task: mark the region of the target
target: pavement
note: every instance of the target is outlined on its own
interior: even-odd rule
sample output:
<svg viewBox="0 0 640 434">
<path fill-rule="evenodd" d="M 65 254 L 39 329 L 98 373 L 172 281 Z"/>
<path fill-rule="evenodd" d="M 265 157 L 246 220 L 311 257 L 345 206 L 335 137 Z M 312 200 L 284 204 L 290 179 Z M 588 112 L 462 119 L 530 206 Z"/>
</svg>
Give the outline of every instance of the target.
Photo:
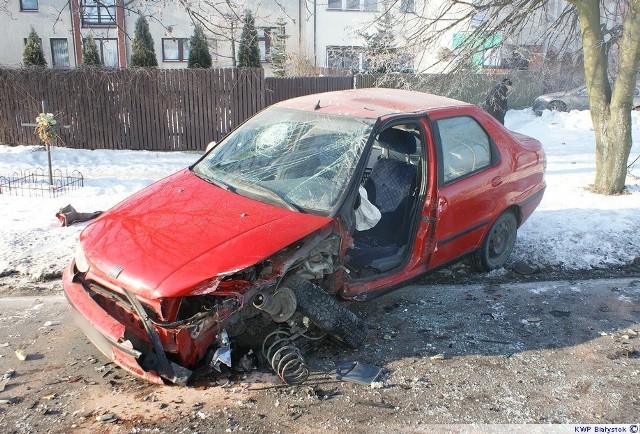
<svg viewBox="0 0 640 434">
<path fill-rule="evenodd" d="M 338 429 L 355 433 L 376 431 L 387 432 L 428 429 L 431 424 L 470 423 L 640 423 L 640 277 L 632 278 L 496 284 L 482 282 L 470 285 L 410 285 L 374 300 L 350 306 L 365 319 L 371 331 L 367 343 L 356 352 L 330 346 L 307 358 L 313 374 L 308 386 L 284 387 L 266 369 L 250 373 L 246 378 L 216 379 L 187 388 L 151 385 L 132 378 L 104 358 L 71 321 L 65 298 L 59 295 L 0 298 L 0 374 L 9 377 L 0 381 L 0 432 L 106 432 L 124 429 L 207 432 L 233 431 L 258 432 L 326 432 Z M 379 390 L 330 379 L 328 375 L 337 360 L 360 360 L 386 369 L 390 373 Z M 347 422 L 356 419 L 363 422 L 355 427 Z"/>
</svg>

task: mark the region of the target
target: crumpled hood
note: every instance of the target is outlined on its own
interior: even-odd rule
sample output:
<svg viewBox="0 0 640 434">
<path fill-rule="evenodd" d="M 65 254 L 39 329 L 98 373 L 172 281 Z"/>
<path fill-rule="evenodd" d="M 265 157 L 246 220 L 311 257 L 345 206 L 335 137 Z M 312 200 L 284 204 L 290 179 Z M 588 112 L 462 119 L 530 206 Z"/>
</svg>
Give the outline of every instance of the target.
<svg viewBox="0 0 640 434">
<path fill-rule="evenodd" d="M 299 239 L 331 223 L 331 218 L 299 213 L 270 205 L 229 192 L 202 180 L 185 169 L 156 183 L 137 193 L 103 214 L 83 231 L 80 238 L 86 256 L 90 264 L 106 275 L 118 285 L 146 298 L 168 297 L 188 295 L 195 285 L 213 276 L 232 273 L 257 263 Z"/>
</svg>

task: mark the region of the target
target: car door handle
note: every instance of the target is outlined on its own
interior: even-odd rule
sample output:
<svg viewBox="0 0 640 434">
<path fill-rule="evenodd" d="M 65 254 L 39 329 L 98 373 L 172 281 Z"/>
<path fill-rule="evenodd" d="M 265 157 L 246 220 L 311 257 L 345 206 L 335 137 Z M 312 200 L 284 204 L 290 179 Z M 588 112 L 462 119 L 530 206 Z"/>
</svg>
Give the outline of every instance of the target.
<svg viewBox="0 0 640 434">
<path fill-rule="evenodd" d="M 496 187 L 502 184 L 503 180 L 500 176 L 496 176 L 498 177 L 493 178 L 491 182 L 492 187 Z"/>
</svg>

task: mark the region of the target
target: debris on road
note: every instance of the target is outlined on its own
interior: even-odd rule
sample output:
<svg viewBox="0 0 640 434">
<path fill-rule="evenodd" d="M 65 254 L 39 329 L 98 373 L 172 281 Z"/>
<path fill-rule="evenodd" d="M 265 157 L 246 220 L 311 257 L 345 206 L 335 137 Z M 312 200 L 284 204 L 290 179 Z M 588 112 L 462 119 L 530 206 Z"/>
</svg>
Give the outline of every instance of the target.
<svg viewBox="0 0 640 434">
<path fill-rule="evenodd" d="M 95 218 L 100 215 L 103 211 L 97 211 L 89 213 L 85 213 L 76 211 L 74 207 L 69 204 L 69 205 L 59 209 L 59 211 L 55 215 L 64 227 L 68 226 L 76 222 L 83 222 L 88 221 Z"/>
<path fill-rule="evenodd" d="M 13 369 L 9 369 L 0 379 L 0 392 L 4 391 L 11 378 L 15 375 L 15 370 Z"/>
<path fill-rule="evenodd" d="M 116 415 L 112 413 L 108 413 L 96 416 L 96 421 L 105 423 L 116 422 L 118 419 Z"/>
<path fill-rule="evenodd" d="M 21 361 L 26 361 L 28 357 L 28 356 L 24 350 L 23 349 L 19 349 L 15 351 L 15 353 L 16 357 Z"/>
<path fill-rule="evenodd" d="M 379 382 L 385 371 L 384 369 L 376 366 L 356 361 L 345 361 L 338 363 L 335 372 L 331 375 L 335 380 L 351 382 L 366 386 L 370 386 L 374 383 Z"/>
</svg>

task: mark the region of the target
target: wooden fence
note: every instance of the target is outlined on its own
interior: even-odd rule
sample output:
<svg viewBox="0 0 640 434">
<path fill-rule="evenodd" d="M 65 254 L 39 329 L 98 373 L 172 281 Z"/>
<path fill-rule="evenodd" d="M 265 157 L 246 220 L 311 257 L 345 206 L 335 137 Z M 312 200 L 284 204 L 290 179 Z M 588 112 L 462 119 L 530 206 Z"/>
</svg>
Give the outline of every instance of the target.
<svg viewBox="0 0 640 434">
<path fill-rule="evenodd" d="M 265 103 L 267 106 L 283 100 L 299 96 L 336 90 L 350 89 L 353 88 L 354 79 L 352 76 L 340 77 L 337 76 L 333 77 L 313 77 L 265 78 Z"/>
<path fill-rule="evenodd" d="M 74 148 L 99 149 L 201 150 L 212 140 L 217 141 L 246 119 L 268 105 L 292 97 L 318 92 L 352 88 L 353 77 L 316 77 L 279 79 L 265 78 L 262 69 L 150 70 L 142 69 L 122 70 L 80 69 L 67 70 L 43 69 L 0 69 L 0 144 L 39 145 L 32 127 L 22 127 L 21 123 L 33 123 L 41 108 L 41 101 L 45 100 L 62 125 L 70 125 L 69 129 L 59 130 L 61 145 Z"/>
<path fill-rule="evenodd" d="M 488 90 L 501 75 L 477 74 L 442 74 L 422 75 L 406 74 L 281 78 L 265 78 L 262 69 L 247 69 L 163 70 L 153 69 L 109 70 L 80 68 L 67 70 L 45 69 L 0 69 L 0 144 L 39 145 L 33 127 L 22 127 L 21 123 L 33 123 L 41 108 L 41 100 L 48 100 L 49 108 L 63 125 L 70 125 L 69 129 L 60 130 L 60 145 L 76 148 L 95 149 L 202 150 L 211 141 L 218 141 L 236 126 L 266 106 L 288 98 L 327 91 L 369 87 L 409 88 L 481 104 Z M 527 107 L 547 83 L 541 73 L 518 71 L 510 74 L 516 86 L 509 98 L 509 107 Z"/>
</svg>

